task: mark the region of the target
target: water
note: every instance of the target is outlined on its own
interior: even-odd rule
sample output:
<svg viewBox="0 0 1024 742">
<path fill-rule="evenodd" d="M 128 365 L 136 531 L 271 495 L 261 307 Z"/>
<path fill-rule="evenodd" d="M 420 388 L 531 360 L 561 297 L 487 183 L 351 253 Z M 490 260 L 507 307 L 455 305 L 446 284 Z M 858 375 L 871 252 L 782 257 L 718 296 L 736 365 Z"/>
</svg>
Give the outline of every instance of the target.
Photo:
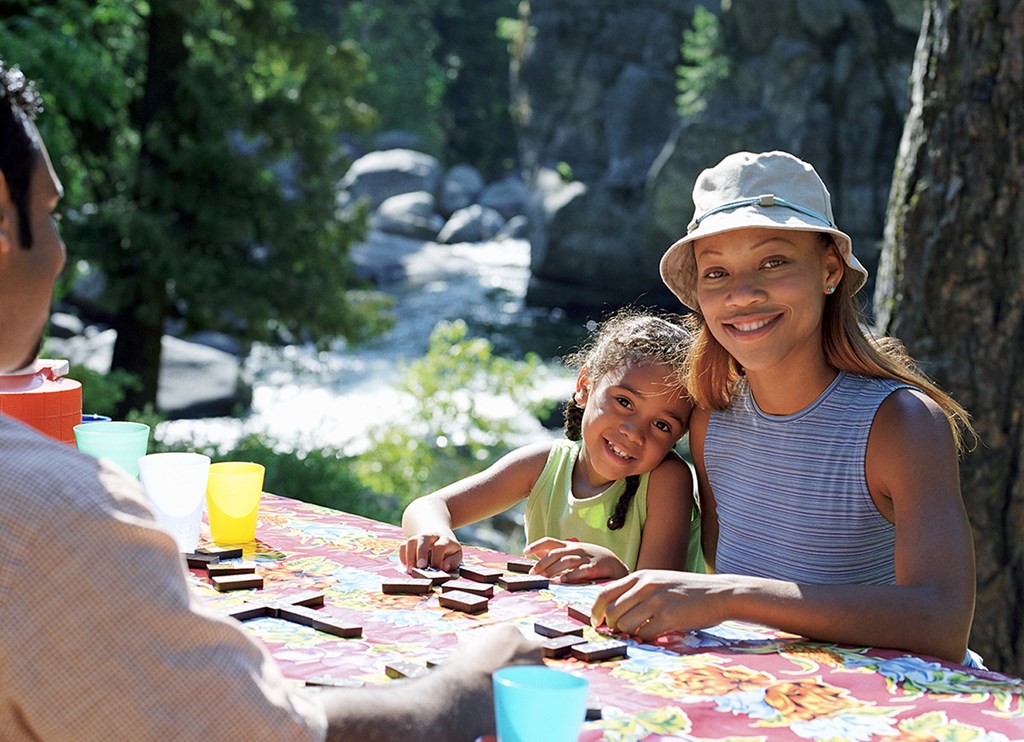
<svg viewBox="0 0 1024 742">
<path fill-rule="evenodd" d="M 354 247 L 351 255 L 360 272 L 374 278 L 378 288 L 394 300 L 395 325 L 386 335 L 354 348 L 340 340 L 325 352 L 310 345 L 255 346 L 245 365 L 253 384 L 253 410 L 244 418 L 213 418 L 162 422 L 157 434 L 167 441 L 186 439 L 229 445 L 246 434 L 257 434 L 273 440 L 281 450 L 307 450 L 331 445 L 350 455 L 366 449 L 368 427 L 381 422 L 399 419 L 407 402 L 395 388 L 402 363 L 423 356 L 433 326 L 441 320 L 466 319 L 471 335 L 489 338 L 500 354 L 516 357 L 531 349 L 550 360 L 536 390 L 540 398 L 567 399 L 572 390 L 573 375 L 561 367 L 558 357 L 576 346 L 583 331 L 581 322 L 570 319 L 560 312 L 528 308 L 523 304 L 529 275 L 529 242 L 520 239 L 480 244 L 441 245 L 372 232 L 366 243 Z M 487 413 L 516 417 L 524 438 L 553 434 L 535 420 L 524 415 L 511 399 L 479 400 Z"/>
</svg>

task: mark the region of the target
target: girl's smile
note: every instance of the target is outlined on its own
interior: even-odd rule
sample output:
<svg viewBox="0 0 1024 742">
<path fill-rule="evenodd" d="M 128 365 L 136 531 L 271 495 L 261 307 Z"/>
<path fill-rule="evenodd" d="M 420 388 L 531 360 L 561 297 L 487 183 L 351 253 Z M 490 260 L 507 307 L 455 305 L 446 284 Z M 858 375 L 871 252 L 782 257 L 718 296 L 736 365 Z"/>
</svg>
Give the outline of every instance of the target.
<svg viewBox="0 0 1024 742">
<path fill-rule="evenodd" d="M 585 404 L 582 426 L 583 446 L 578 463 L 580 478 L 574 477 L 574 493 L 579 497 L 587 497 L 602 491 L 609 482 L 653 470 L 688 429 L 691 402 L 671 378 L 667 367 L 661 364 L 645 364 L 614 369 L 595 381 L 590 380 L 585 369 L 581 372 L 577 386 L 579 399 Z"/>
</svg>

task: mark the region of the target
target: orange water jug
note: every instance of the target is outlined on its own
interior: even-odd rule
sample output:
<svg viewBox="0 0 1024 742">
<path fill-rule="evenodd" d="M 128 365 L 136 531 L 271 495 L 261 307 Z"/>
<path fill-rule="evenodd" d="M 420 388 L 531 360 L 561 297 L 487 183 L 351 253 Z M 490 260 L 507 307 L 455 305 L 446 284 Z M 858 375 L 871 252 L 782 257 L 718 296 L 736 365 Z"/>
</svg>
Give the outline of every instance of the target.
<svg viewBox="0 0 1024 742">
<path fill-rule="evenodd" d="M 74 428 L 82 419 L 82 388 L 80 383 L 66 377 L 70 365 L 66 360 L 52 359 L 37 359 L 33 365 L 12 374 L 0 375 L 0 414 L 20 420 L 36 428 L 45 434 L 69 444 L 75 445 Z"/>
</svg>

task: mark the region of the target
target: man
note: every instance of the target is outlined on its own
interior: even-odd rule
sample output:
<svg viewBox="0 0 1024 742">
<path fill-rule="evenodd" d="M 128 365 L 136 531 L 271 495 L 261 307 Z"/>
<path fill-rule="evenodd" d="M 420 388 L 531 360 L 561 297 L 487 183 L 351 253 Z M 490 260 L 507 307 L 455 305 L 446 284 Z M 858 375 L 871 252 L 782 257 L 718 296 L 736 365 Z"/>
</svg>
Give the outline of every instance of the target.
<svg viewBox="0 0 1024 742">
<path fill-rule="evenodd" d="M 541 662 L 538 647 L 509 625 L 483 629 L 440 668 L 423 679 L 388 688 L 332 689 L 312 696 L 286 682 L 267 651 L 230 620 L 207 613 L 191 599 L 175 541 L 155 525 L 137 483 L 112 466 L 86 456 L 15 421 L 0 417 L 0 735 L 5 740 L 217 739 L 330 740 L 472 739 L 494 731 L 490 673 L 504 664 Z M 0 372 L 13 372 L 34 361 L 48 317 L 53 285 L 66 260 L 53 214 L 63 190 L 32 119 L 41 108 L 38 95 L 19 70 L 0 62 Z"/>
</svg>

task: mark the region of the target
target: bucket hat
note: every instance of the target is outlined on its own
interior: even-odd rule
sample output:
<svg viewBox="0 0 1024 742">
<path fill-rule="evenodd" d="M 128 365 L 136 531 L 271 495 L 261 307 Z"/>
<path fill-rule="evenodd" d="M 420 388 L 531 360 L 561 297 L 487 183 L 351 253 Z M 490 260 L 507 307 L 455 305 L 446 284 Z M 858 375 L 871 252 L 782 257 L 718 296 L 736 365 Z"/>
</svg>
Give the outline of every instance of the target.
<svg viewBox="0 0 1024 742">
<path fill-rule="evenodd" d="M 811 165 L 786 152 L 774 151 L 762 153 L 740 152 L 729 155 L 713 168 L 705 169 L 697 179 L 693 190 L 694 216 L 687 228 L 687 234 L 670 246 L 660 261 L 661 278 L 683 304 L 697 310 L 696 267 L 692 242 L 700 238 L 729 231 L 754 227 L 818 232 L 831 234 L 848 268 L 843 280 L 852 281 L 854 291 L 859 290 L 867 280 L 867 271 L 853 254 L 851 238 L 835 226 L 829 191 Z"/>
</svg>

